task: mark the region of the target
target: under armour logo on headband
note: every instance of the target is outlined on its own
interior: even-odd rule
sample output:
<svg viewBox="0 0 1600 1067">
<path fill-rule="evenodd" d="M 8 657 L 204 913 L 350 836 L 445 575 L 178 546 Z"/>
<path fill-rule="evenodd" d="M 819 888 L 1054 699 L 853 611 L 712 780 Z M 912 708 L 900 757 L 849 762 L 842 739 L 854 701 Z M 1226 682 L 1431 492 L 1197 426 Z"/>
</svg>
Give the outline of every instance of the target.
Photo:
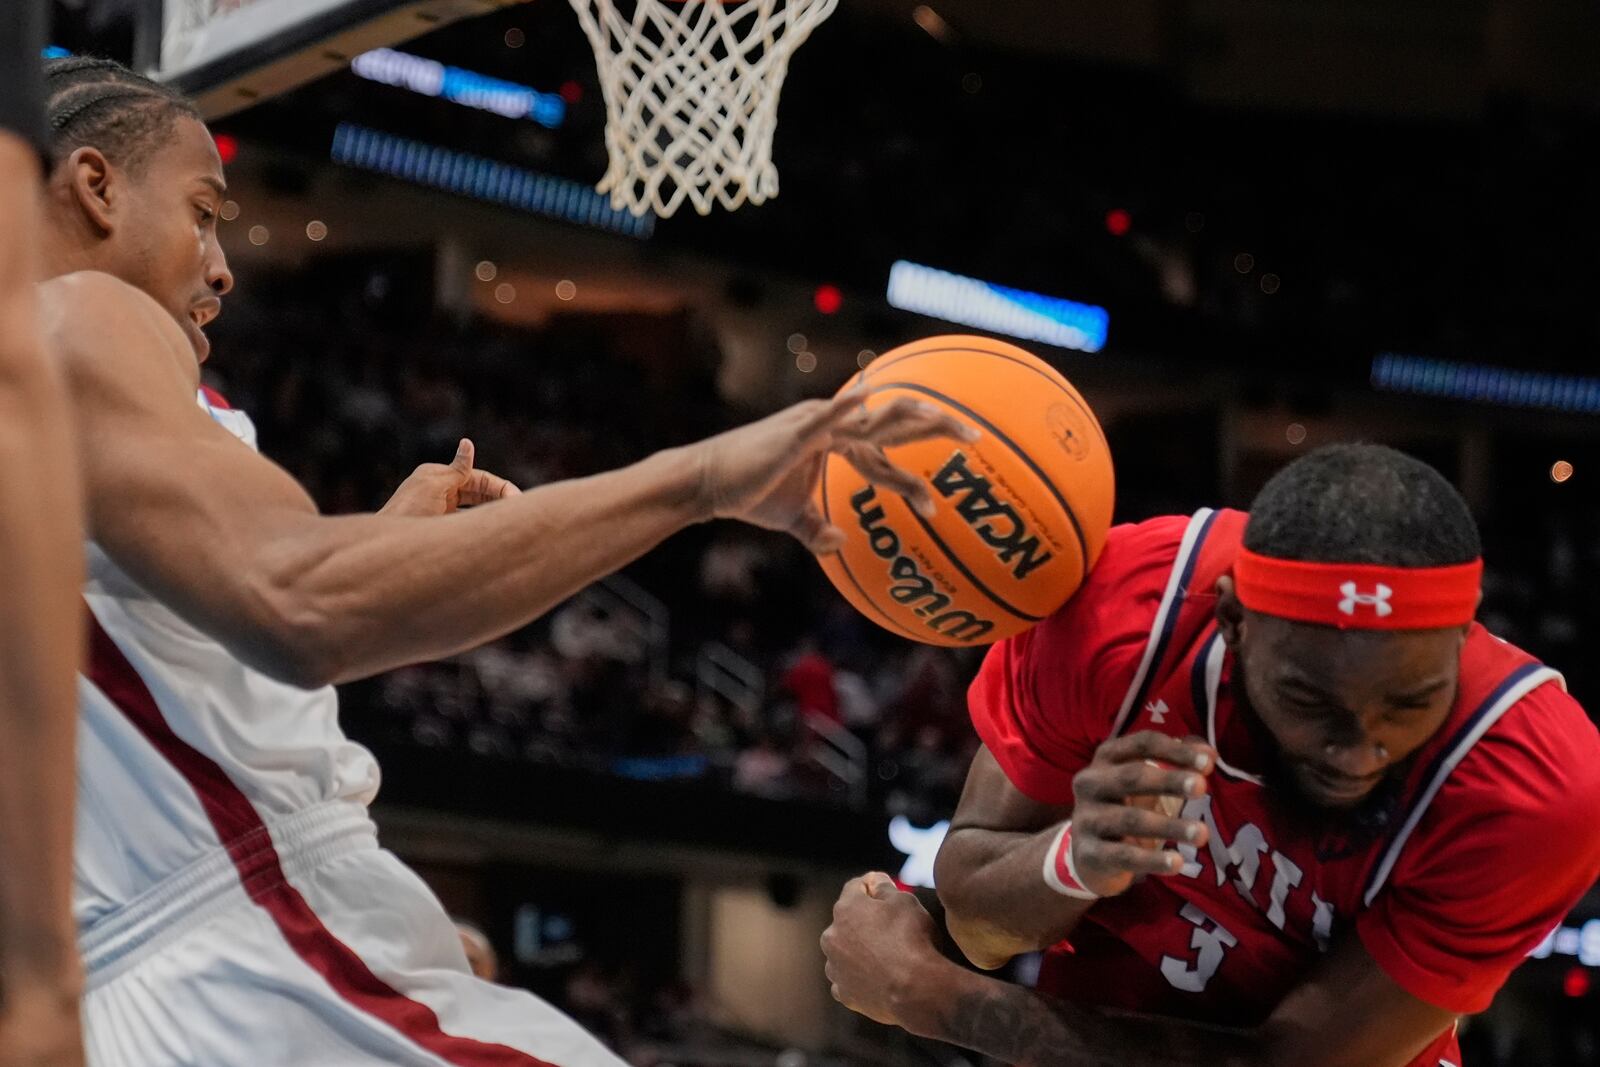
<svg viewBox="0 0 1600 1067">
<path fill-rule="evenodd" d="M 1457 564 L 1427 567 L 1291 560 L 1260 555 L 1241 547 L 1233 567 L 1234 589 L 1244 608 L 1266 615 L 1346 629 L 1419 630 L 1465 626 L 1473 620 L 1481 589 L 1482 559 Z"/>
<path fill-rule="evenodd" d="M 1347 616 L 1354 616 L 1358 605 L 1371 606 L 1379 618 L 1386 617 L 1392 614 L 1394 609 L 1390 601 L 1393 595 L 1391 587 L 1382 583 L 1376 584 L 1375 593 L 1359 593 L 1356 581 L 1346 581 L 1339 587 L 1343 597 L 1338 606 L 1340 611 Z"/>
</svg>

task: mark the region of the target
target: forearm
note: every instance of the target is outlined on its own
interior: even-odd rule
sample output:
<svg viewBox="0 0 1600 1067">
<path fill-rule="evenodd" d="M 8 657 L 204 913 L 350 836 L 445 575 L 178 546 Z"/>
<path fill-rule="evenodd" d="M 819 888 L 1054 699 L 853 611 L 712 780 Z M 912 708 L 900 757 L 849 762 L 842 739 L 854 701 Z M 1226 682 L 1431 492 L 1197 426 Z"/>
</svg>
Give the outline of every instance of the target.
<svg viewBox="0 0 1600 1067">
<path fill-rule="evenodd" d="M 1273 1062 L 1261 1040 L 1250 1031 L 1230 1030 L 1161 1017 L 1115 1014 L 1058 1001 L 1028 989 L 947 965 L 950 969 L 931 981 L 922 980 L 928 1007 L 919 1013 L 925 1021 L 914 1029 L 923 1036 L 962 1046 L 1016 1067 L 1266 1067 Z"/>
<path fill-rule="evenodd" d="M 624 566 L 678 530 L 703 518 L 698 467 L 692 450 L 669 450 L 617 471 L 545 486 L 493 504 L 433 519 L 367 515 L 315 520 L 313 536 L 290 538 L 265 563 L 277 582 L 292 589 L 293 612 L 304 622 L 297 629 L 330 657 L 321 668 L 328 681 L 346 681 L 465 650 L 526 624 L 593 581 Z"/>
<path fill-rule="evenodd" d="M 1065 896 L 1051 888 L 1043 878 L 1044 858 L 1054 842 L 1059 826 L 1053 826 L 1037 833 L 996 831 L 973 827 L 957 827 L 947 838 L 937 862 L 939 892 L 951 936 L 974 963 L 987 969 L 997 968 L 1014 955 L 1046 948 L 1068 937 L 1093 902 Z"/>
<path fill-rule="evenodd" d="M 0 135 L 0 187 L 11 191 L 0 198 L 0 277 L 0 578 L 5 615 L 0 631 L 0 987 L 72 986 L 77 970 L 70 906 L 74 788 L 75 675 L 80 653 L 82 558 L 81 504 L 73 438 L 64 388 L 47 362 L 37 334 L 32 253 L 38 206 L 27 192 L 37 184 L 37 156 L 20 141 Z"/>
</svg>

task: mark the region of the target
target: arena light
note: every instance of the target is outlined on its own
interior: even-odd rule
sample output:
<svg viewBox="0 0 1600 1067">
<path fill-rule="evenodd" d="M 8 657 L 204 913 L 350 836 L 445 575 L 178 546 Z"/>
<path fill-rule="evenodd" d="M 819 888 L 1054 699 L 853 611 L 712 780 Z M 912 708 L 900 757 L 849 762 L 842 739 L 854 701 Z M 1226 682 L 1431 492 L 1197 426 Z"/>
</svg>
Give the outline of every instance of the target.
<svg viewBox="0 0 1600 1067">
<path fill-rule="evenodd" d="M 1585 997 L 1591 990 L 1591 981 L 1587 971 L 1581 967 L 1575 966 L 1568 970 L 1563 979 L 1563 992 L 1568 998 L 1579 999 Z"/>
<path fill-rule="evenodd" d="M 530 87 L 388 48 L 380 48 L 363 53 L 352 60 L 351 71 L 361 78 L 515 119 L 527 118 L 549 129 L 559 128 L 565 117 L 567 104 L 560 94 L 540 92 Z"/>
<path fill-rule="evenodd" d="M 1590 919 L 1580 927 L 1565 925 L 1559 926 L 1528 954 L 1530 958 L 1541 959 L 1557 956 L 1576 957 L 1583 966 L 1593 968 L 1600 967 L 1600 919 Z"/>
<path fill-rule="evenodd" d="M 902 260 L 892 264 L 886 298 L 892 306 L 967 326 L 1085 352 L 1096 352 L 1104 348 L 1109 328 L 1109 313 L 1105 308 L 987 282 Z"/>
<path fill-rule="evenodd" d="M 1600 378 L 1519 370 L 1386 353 L 1373 358 L 1370 381 L 1375 388 L 1387 391 L 1486 403 L 1502 406 L 1587 414 L 1600 413 Z"/>
<path fill-rule="evenodd" d="M 336 128 L 330 155 L 334 162 L 396 177 L 455 194 L 642 239 L 652 234 L 656 218 L 650 214 L 639 216 L 612 208 L 608 199 L 588 185 L 343 122 Z"/>
</svg>

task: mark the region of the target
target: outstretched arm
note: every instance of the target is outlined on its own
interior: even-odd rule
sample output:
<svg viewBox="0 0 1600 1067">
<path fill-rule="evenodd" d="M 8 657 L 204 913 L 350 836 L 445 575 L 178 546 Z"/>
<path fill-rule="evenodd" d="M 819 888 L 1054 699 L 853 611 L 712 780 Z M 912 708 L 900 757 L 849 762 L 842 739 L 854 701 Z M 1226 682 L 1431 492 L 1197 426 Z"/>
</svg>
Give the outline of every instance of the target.
<svg viewBox="0 0 1600 1067">
<path fill-rule="evenodd" d="M 270 674 L 306 686 L 348 680 L 471 648 L 528 622 L 597 578 L 628 563 L 682 527 L 718 515 L 792 532 L 815 551 L 831 550 L 841 536 L 810 503 L 810 489 L 828 451 L 844 451 L 880 482 L 925 500 L 926 488 L 882 459 L 881 446 L 927 436 L 964 436 L 968 431 L 933 408 L 896 401 L 864 413 L 857 397 L 808 402 L 698 444 L 662 452 L 624 469 L 533 489 L 470 510 L 428 518 L 388 514 L 323 517 L 288 473 L 241 444 L 195 406 L 198 368 L 179 329 L 153 302 L 112 278 L 87 273 L 49 283 L 46 327 L 63 340 L 83 431 L 91 526 L 96 541 L 145 588 L 246 661 Z"/>
<path fill-rule="evenodd" d="M 35 301 L 40 162 L 29 125 L 41 125 L 37 94 L 38 54 L 42 13 L 32 0 L 9 1 L 0 7 L 0 368 L 0 683 L 0 1063 L 65 1065 L 82 1063 L 77 1028 L 80 976 L 70 909 L 74 786 L 75 677 L 81 640 L 80 602 L 82 538 L 77 470 L 65 391 L 41 344 Z"/>
<path fill-rule="evenodd" d="M 1347 937 L 1299 987 L 1289 993 L 1265 1024 L 1249 1030 L 1229 1030 L 1165 1018 L 1119 1014 L 1060 1002 L 1024 988 L 962 969 L 940 956 L 934 947 L 932 921 L 913 896 L 899 892 L 885 874 L 871 874 L 846 884 L 823 942 L 835 998 L 864 1015 L 922 1036 L 966 1047 L 1016 1067 L 1324 1067 L 1404 1067 L 1455 1021 L 1453 1014 L 1415 998 L 1387 976 L 1355 937 Z"/>
</svg>

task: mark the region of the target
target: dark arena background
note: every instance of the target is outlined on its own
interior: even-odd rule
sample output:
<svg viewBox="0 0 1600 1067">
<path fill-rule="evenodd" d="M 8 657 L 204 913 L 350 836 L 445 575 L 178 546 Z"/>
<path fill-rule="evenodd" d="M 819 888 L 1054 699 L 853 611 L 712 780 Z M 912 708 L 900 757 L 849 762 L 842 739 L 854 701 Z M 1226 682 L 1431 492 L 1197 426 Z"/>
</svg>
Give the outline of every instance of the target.
<svg viewBox="0 0 1600 1067">
<path fill-rule="evenodd" d="M 1600 227 L 1600 9 L 1579 0 L 1122 0 L 846 0 L 795 54 L 783 87 L 774 151 L 782 192 L 763 205 L 661 216 L 616 211 L 592 189 L 606 167 L 605 110 L 592 47 L 562 0 L 289 1 L 282 15 L 176 69 L 169 34 L 178 1 L 57 2 L 53 45 L 159 68 L 202 101 L 229 172 L 223 241 L 239 284 L 214 328 L 206 380 L 256 419 L 262 447 L 333 513 L 374 509 L 419 462 L 447 462 L 461 435 L 475 439 L 480 464 L 527 486 L 610 468 L 835 388 L 878 353 L 922 335 L 966 330 L 1007 336 L 1049 360 L 1080 388 L 1102 420 L 1117 464 L 1117 521 L 1247 501 L 1271 471 L 1307 449 L 1340 439 L 1387 442 L 1432 462 L 1464 491 L 1487 538 L 1483 623 L 1563 671 L 1577 698 L 1600 709 L 1600 600 L 1600 315 L 1594 293 Z M 918 647 L 878 630 L 845 604 L 796 542 L 719 522 L 692 529 L 508 639 L 445 662 L 410 667 L 342 692 L 347 730 L 378 753 L 386 774 L 374 811 L 389 847 L 418 868 L 451 911 L 480 925 L 499 952 L 502 978 L 558 1003 L 639 1067 L 807 1067 L 973 1063 L 968 1055 L 865 1023 L 830 1001 L 817 940 L 842 880 L 871 867 L 922 885 L 976 745 L 964 694 L 982 651 Z M 1472 1067 L 1578 1067 L 1600 1063 L 1600 897 L 1591 894 L 1462 1033 Z M 950 298 L 950 279 L 1045 306 L 1105 309 L 1072 350 Z"/>
</svg>

